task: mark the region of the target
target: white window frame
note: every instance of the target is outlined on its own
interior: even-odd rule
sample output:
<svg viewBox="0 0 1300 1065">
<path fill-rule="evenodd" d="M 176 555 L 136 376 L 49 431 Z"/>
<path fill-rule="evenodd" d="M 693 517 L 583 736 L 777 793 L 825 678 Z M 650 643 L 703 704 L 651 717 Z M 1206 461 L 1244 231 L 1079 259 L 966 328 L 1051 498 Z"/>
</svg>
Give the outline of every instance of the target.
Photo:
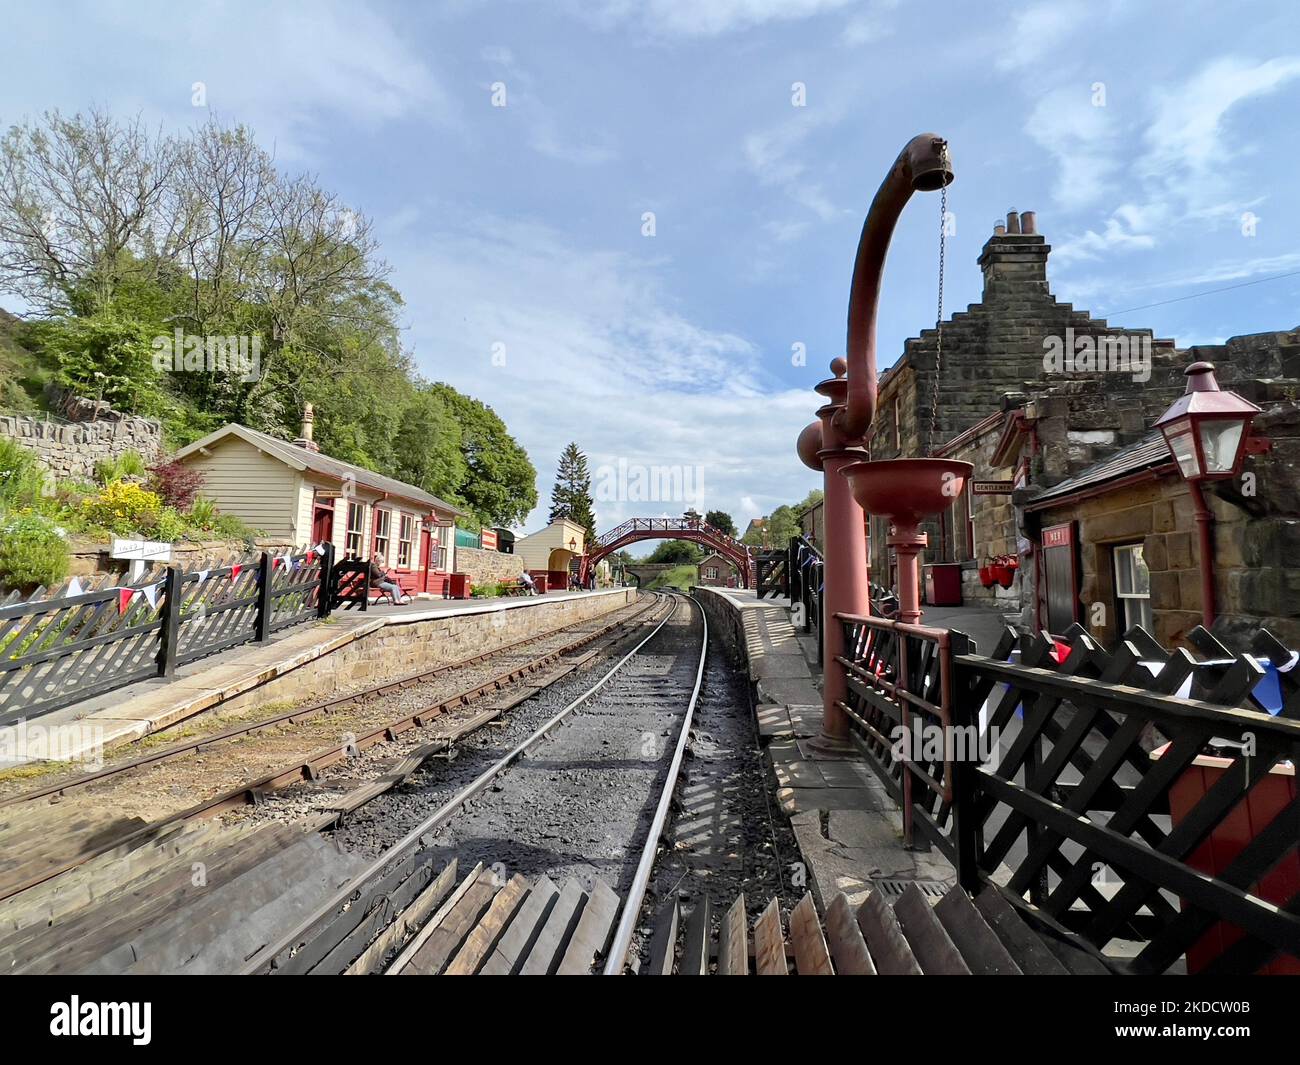
<svg viewBox="0 0 1300 1065">
<path fill-rule="evenodd" d="M 360 559 L 364 542 L 365 522 L 365 506 L 359 502 L 347 501 L 347 518 L 344 547 L 345 553 L 351 553 Z M 357 523 L 353 524 L 354 515 Z"/>
<path fill-rule="evenodd" d="M 397 564 L 398 568 L 409 569 L 411 564 L 415 524 L 414 516 L 402 511 L 399 516 L 398 555 Z"/>
<path fill-rule="evenodd" d="M 1150 633 L 1153 629 L 1153 611 L 1150 592 L 1150 575 L 1142 554 L 1144 543 L 1131 543 L 1113 546 L 1112 551 L 1112 563 L 1114 578 L 1115 594 L 1120 603 L 1119 632 L 1126 632 L 1135 624 L 1140 625 Z M 1147 572 L 1147 591 L 1144 593 L 1131 587 L 1125 590 L 1130 572 L 1136 575 L 1138 565 Z M 1137 556 L 1134 562 L 1125 564 L 1121 560 L 1122 553 L 1132 555 L 1135 551 Z"/>
<path fill-rule="evenodd" d="M 375 507 L 374 512 L 371 540 L 372 548 L 372 557 L 377 558 L 387 565 L 391 546 L 391 521 L 392 511 Z M 377 545 L 383 544 L 382 550 Z"/>
</svg>

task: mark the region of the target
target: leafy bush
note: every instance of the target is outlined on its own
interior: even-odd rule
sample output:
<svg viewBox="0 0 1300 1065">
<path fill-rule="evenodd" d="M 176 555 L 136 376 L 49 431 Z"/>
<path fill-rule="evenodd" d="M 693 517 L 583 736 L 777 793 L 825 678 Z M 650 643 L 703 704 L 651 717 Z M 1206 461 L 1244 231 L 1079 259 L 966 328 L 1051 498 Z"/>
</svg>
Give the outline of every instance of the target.
<svg viewBox="0 0 1300 1065">
<path fill-rule="evenodd" d="M 69 568 L 68 544 L 61 530 L 47 518 L 32 511 L 12 512 L 0 519 L 0 584 L 13 588 L 24 589 L 38 585 L 51 586 L 63 580 Z"/>
<path fill-rule="evenodd" d="M 155 330 L 141 320 L 107 311 L 89 315 L 59 319 L 41 324 L 38 333 L 44 351 L 58 362 L 58 380 L 81 395 L 108 400 L 116 409 L 145 412 L 153 409 L 157 401 L 156 372 L 153 367 L 152 338 Z"/>
<path fill-rule="evenodd" d="M 197 529 L 204 530 L 213 528 L 220 516 L 215 504 L 212 500 L 201 496 L 195 496 L 189 508 L 189 518 L 191 526 Z"/>
<path fill-rule="evenodd" d="M 45 484 L 45 473 L 34 453 L 24 446 L 9 438 L 0 438 L 0 506 L 15 507 L 32 506 L 39 500 Z"/>
<path fill-rule="evenodd" d="M 183 538 L 189 529 L 188 523 L 185 517 L 172 507 L 163 507 L 155 524 L 149 532 L 154 539 L 162 542 L 173 543 Z"/>
<path fill-rule="evenodd" d="M 95 467 L 96 477 L 101 485 L 108 485 L 115 481 L 144 476 L 148 470 L 143 457 L 135 450 L 128 450 L 115 458 L 98 462 Z"/>
<path fill-rule="evenodd" d="M 157 464 L 149 469 L 148 487 L 161 498 L 164 504 L 182 510 L 188 510 L 195 503 L 197 494 L 203 486 L 205 476 L 199 471 L 191 468 L 178 461 L 171 461 Z"/>
<path fill-rule="evenodd" d="M 83 500 L 81 506 L 83 519 L 119 535 L 125 535 L 156 529 L 162 513 L 162 502 L 156 494 L 128 481 L 116 481 L 106 486 L 96 494 Z"/>
</svg>

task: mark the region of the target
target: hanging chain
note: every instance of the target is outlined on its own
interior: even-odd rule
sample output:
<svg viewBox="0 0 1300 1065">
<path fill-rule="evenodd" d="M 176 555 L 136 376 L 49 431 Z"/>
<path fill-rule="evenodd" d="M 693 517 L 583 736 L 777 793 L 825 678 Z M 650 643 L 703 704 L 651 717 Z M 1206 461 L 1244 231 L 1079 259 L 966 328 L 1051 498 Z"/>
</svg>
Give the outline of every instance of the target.
<svg viewBox="0 0 1300 1065">
<path fill-rule="evenodd" d="M 943 341 L 942 330 L 946 241 L 947 199 L 947 184 L 941 187 L 938 271 L 938 289 L 936 327 L 936 364 L 932 387 L 930 420 L 927 441 L 927 455 L 933 455 L 938 415 L 940 374 L 942 363 Z M 946 164 L 947 150 L 946 145 L 941 151 L 941 157 Z"/>
</svg>

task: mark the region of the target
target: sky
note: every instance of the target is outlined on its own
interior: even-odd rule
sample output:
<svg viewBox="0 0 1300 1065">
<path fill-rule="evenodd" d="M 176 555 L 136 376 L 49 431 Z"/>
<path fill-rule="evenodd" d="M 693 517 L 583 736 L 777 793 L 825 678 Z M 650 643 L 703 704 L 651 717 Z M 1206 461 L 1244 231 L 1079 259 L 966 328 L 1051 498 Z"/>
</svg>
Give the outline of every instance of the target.
<svg viewBox="0 0 1300 1065">
<path fill-rule="evenodd" d="M 979 249 L 1008 209 L 1032 210 L 1053 249 L 1048 272 L 1056 298 L 1185 345 L 1300 325 L 1300 212 L 1292 194 L 1300 164 L 1300 7 L 1293 2 L 902 3 L 892 0 L 576 0 L 419 3 L 19 3 L 6 4 L 6 65 L 0 72 L 0 126 L 94 105 L 176 130 L 216 117 L 250 126 L 284 169 L 308 171 L 373 221 L 404 305 L 404 337 L 422 373 L 484 400 L 499 413 L 538 467 L 539 504 L 524 528 L 544 525 L 557 458 L 571 440 L 588 454 L 600 531 L 627 517 L 726 509 L 738 524 L 804 497 L 821 479 L 794 458 L 794 439 L 820 403 L 812 388 L 843 348 L 848 287 L 858 234 L 873 194 L 905 141 L 923 131 L 948 138 L 956 178 L 950 193 L 945 316 L 980 298 Z M 929 193 L 912 199 L 897 229 L 885 275 L 878 336 L 882 366 L 936 319 L 939 201 Z"/>
</svg>

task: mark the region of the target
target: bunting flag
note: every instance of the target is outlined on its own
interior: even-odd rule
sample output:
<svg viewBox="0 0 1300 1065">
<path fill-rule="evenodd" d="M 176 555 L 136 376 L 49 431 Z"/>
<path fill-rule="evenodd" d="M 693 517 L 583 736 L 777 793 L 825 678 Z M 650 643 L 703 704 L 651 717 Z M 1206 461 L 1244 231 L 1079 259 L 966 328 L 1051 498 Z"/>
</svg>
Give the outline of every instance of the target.
<svg viewBox="0 0 1300 1065">
<path fill-rule="evenodd" d="M 128 588 L 118 588 L 118 609 L 119 615 L 125 614 L 128 607 L 136 592 L 136 589 Z"/>
<path fill-rule="evenodd" d="M 242 569 L 242 564 L 235 564 L 231 566 L 230 578 L 232 582 L 238 578 Z"/>
<path fill-rule="evenodd" d="M 278 556 L 272 556 L 271 561 L 271 568 L 273 571 L 281 565 L 283 564 L 283 559 Z"/>
<path fill-rule="evenodd" d="M 157 583 L 145 586 L 139 589 L 148 602 L 151 609 L 156 609 L 159 591 L 162 581 Z"/>
<path fill-rule="evenodd" d="M 66 593 L 67 598 L 84 594 L 84 590 L 79 579 L 75 576 L 70 579 Z"/>
<path fill-rule="evenodd" d="M 209 576 L 210 570 L 206 569 L 203 569 L 196 572 L 197 581 L 197 585 L 202 585 Z"/>
</svg>

